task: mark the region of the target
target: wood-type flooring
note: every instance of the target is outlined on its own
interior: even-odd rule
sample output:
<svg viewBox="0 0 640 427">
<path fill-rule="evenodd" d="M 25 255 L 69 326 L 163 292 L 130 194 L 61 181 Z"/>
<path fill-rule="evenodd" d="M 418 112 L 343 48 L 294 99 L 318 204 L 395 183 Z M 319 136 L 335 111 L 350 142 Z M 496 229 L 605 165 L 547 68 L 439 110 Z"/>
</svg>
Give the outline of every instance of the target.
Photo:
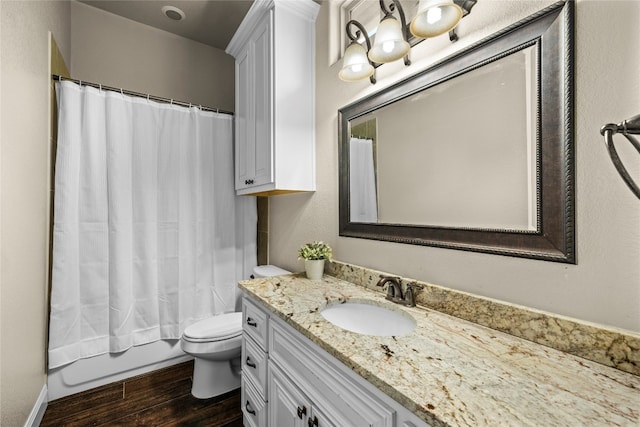
<svg viewBox="0 0 640 427">
<path fill-rule="evenodd" d="M 209 399 L 196 399 L 190 394 L 193 362 L 191 361 L 96 388 L 49 402 L 40 427 L 128 426 L 148 426 L 157 427 L 180 426 L 209 427 L 243 427 L 240 400 L 240 389 Z"/>
</svg>

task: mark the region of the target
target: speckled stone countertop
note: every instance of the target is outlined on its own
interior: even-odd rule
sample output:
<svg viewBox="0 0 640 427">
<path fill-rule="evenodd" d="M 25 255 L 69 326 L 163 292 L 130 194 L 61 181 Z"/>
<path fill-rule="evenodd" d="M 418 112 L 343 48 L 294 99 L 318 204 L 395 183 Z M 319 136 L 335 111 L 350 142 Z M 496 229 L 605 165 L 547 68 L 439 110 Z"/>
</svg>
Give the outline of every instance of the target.
<svg viewBox="0 0 640 427">
<path fill-rule="evenodd" d="M 240 282 L 240 287 L 265 307 L 382 391 L 433 426 L 640 426 L 640 377 L 430 309 L 403 307 L 385 300 L 383 294 L 327 275 L 320 281 L 312 281 L 299 274 L 294 274 Z M 320 313 L 324 306 L 347 301 L 366 301 L 408 313 L 416 319 L 417 327 L 412 333 L 397 337 L 383 337 L 363 335 L 344 330 L 326 321 Z"/>
</svg>

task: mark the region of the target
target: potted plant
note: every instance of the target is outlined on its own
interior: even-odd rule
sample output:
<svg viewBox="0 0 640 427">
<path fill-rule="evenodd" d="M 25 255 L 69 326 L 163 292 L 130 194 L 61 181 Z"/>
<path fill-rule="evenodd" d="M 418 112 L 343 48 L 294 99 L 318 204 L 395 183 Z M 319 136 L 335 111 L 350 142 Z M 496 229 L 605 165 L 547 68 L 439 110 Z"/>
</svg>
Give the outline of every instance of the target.
<svg viewBox="0 0 640 427">
<path fill-rule="evenodd" d="M 320 241 L 316 241 L 304 244 L 298 251 L 298 259 L 303 259 L 305 264 L 306 277 L 312 280 L 321 280 L 323 273 L 325 260 L 331 261 L 332 257 L 332 250 L 330 246 Z"/>
</svg>

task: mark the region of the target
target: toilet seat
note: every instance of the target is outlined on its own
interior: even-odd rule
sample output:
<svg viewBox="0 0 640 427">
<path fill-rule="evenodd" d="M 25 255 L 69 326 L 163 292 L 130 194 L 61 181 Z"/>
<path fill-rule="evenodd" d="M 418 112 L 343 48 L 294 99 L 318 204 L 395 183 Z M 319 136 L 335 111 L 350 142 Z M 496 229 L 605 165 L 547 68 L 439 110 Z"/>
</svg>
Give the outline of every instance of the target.
<svg viewBox="0 0 640 427">
<path fill-rule="evenodd" d="M 191 325 L 184 330 L 182 338 L 187 341 L 195 343 L 215 342 L 229 340 L 241 336 L 242 332 L 242 312 L 234 312 L 232 313 L 227 313 L 211 317 L 197 322 Z"/>
</svg>

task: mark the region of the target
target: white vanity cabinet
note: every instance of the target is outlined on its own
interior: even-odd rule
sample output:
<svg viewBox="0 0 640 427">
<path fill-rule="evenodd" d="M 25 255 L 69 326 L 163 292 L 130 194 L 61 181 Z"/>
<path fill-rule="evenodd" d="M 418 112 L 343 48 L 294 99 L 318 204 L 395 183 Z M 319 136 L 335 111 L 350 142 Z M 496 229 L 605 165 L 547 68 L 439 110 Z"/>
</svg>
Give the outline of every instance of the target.
<svg viewBox="0 0 640 427">
<path fill-rule="evenodd" d="M 236 59 L 235 72 L 236 101 L 235 120 L 235 186 L 237 194 L 271 195 L 301 191 L 315 191 L 315 20 L 320 6 L 311 0 L 255 0 L 252 6 L 225 51 Z"/>
<path fill-rule="evenodd" d="M 276 315 L 268 313 L 266 309 L 246 294 L 243 300 L 242 403 L 245 425 L 255 427 L 340 427 L 357 426 L 386 427 L 419 427 L 427 425 L 400 405 L 293 328 Z"/>
</svg>

